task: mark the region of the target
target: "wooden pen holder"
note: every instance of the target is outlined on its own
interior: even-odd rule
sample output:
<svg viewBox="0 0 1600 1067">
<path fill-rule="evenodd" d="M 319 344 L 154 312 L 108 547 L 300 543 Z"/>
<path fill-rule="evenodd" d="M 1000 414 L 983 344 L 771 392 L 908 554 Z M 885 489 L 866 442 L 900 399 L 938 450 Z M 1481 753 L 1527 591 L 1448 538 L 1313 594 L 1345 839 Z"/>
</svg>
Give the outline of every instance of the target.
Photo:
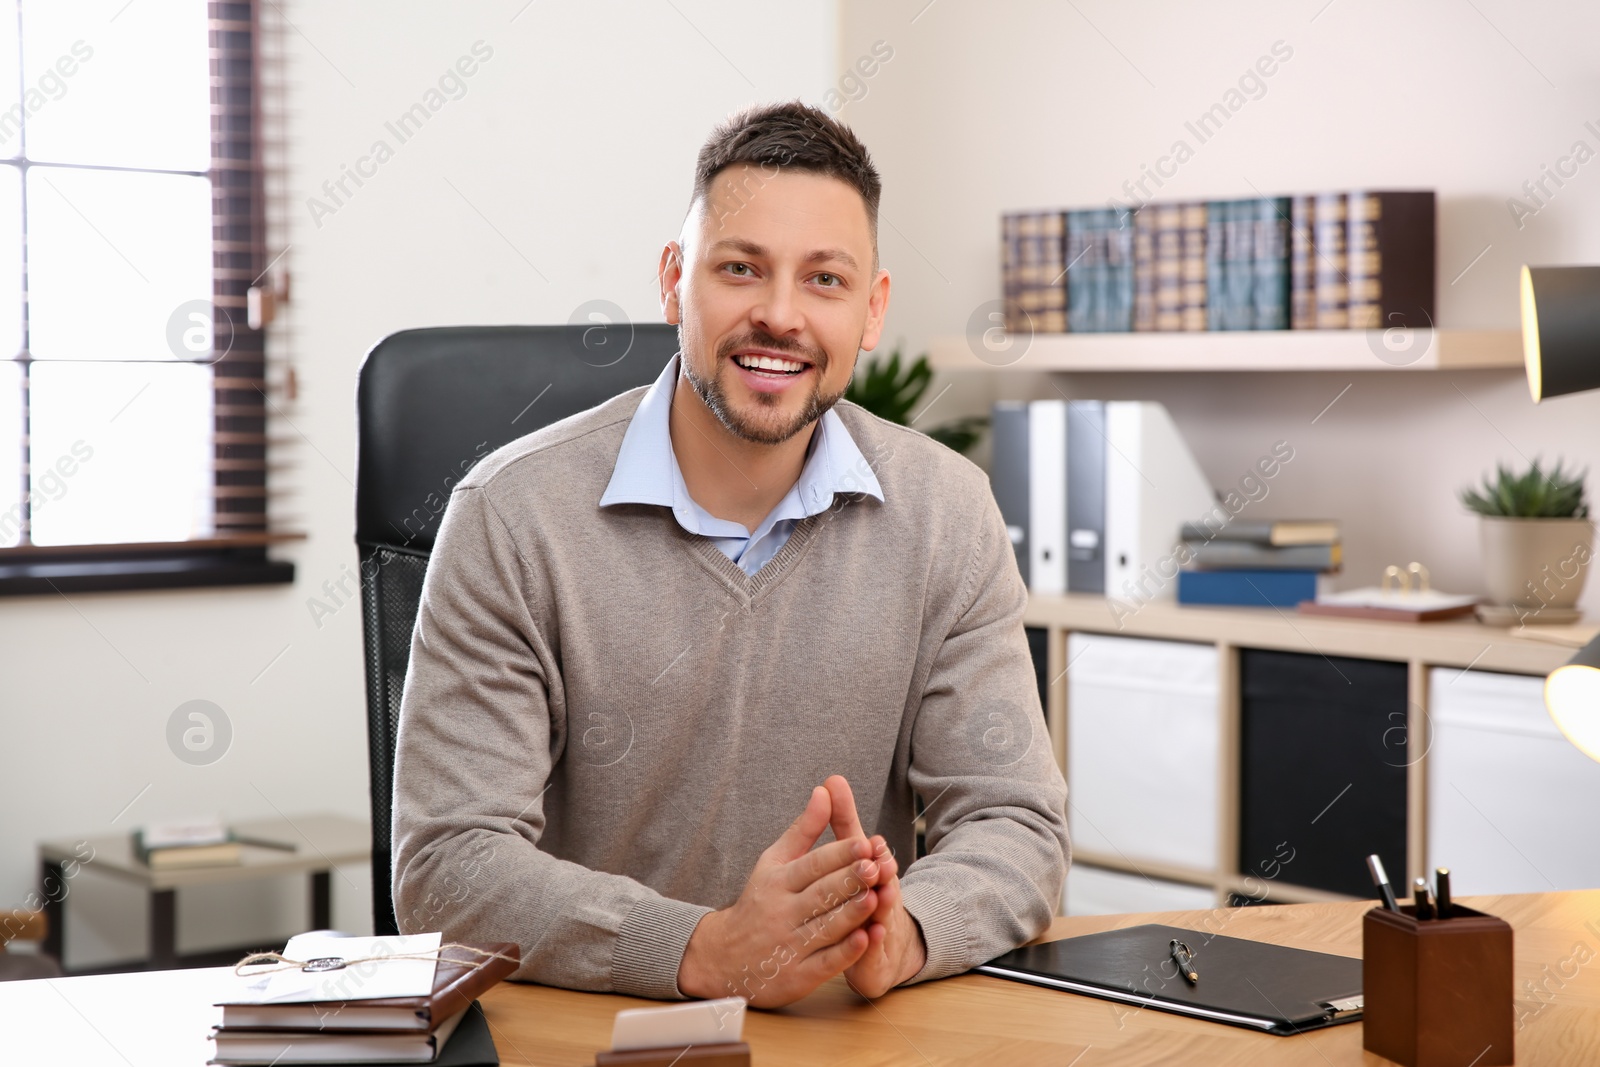
<svg viewBox="0 0 1600 1067">
<path fill-rule="evenodd" d="M 750 1067 L 751 1057 L 749 1045 L 744 1042 L 727 1043 L 599 1052 L 596 1056 L 596 1067 L 691 1067 Z"/>
<path fill-rule="evenodd" d="M 1413 905 L 1405 905 L 1398 913 L 1379 907 L 1366 912 L 1363 922 L 1364 1049 L 1408 1067 L 1457 1067 L 1469 1063 L 1477 1067 L 1499 1067 L 1514 1064 L 1513 930 L 1504 920 L 1458 905 L 1452 905 L 1450 919 L 1416 920 Z"/>
</svg>

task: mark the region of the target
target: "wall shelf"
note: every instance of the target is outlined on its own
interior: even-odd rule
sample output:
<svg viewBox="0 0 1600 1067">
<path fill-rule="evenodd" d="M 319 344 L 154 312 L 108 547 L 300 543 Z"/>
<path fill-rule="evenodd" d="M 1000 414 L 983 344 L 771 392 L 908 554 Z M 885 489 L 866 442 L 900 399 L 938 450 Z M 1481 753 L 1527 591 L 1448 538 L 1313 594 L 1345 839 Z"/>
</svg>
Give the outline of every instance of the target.
<svg viewBox="0 0 1600 1067">
<path fill-rule="evenodd" d="M 1020 353 L 998 346 L 981 360 L 974 350 L 986 351 L 978 340 L 958 335 L 933 338 L 929 354 L 930 364 L 937 370 L 1090 371 L 1400 371 L 1522 368 L 1522 336 L 1519 330 L 1441 330 L 1413 330 L 1403 351 L 1386 348 L 1384 331 L 1344 330 L 1173 332 L 1073 334 L 1035 334 Z"/>
<path fill-rule="evenodd" d="M 1526 674 L 1546 674 L 1569 661 L 1574 648 L 1528 635 L 1538 633 L 1538 628 L 1511 629 L 1488 626 L 1469 618 L 1421 624 L 1307 615 L 1268 608 L 1179 605 L 1175 601 L 1156 599 L 1141 605 L 1083 593 L 1056 595 L 1030 593 L 1024 624 L 1060 630 L 1183 641 L 1395 661 Z"/>
</svg>

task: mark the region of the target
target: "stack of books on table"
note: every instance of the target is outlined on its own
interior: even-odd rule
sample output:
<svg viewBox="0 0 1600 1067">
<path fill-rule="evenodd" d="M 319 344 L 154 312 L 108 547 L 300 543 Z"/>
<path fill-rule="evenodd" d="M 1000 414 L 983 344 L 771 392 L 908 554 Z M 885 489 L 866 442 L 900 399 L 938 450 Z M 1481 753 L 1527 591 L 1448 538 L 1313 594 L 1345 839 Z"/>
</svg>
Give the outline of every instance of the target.
<svg viewBox="0 0 1600 1067">
<path fill-rule="evenodd" d="M 518 968 L 519 948 L 510 942 L 443 946 L 439 933 L 372 938 L 316 933 L 292 937 L 281 955 L 310 968 L 271 962 L 247 968 L 220 1004 L 223 1023 L 211 1032 L 216 1051 L 210 1063 L 221 1065 L 419 1063 L 462 1066 L 498 1063 L 486 1018 L 474 1000 Z"/>
<path fill-rule="evenodd" d="M 1302 601 L 1313 600 L 1328 592 L 1326 576 L 1342 568 L 1342 550 L 1338 522 L 1323 520 L 1234 521 L 1216 528 L 1206 523 L 1186 523 L 1182 529 L 1186 562 L 1178 577 L 1177 597 L 1180 604 L 1294 608 Z"/>
<path fill-rule="evenodd" d="M 133 848 L 138 859 L 153 870 L 238 865 L 243 861 L 243 848 L 248 845 L 294 852 L 297 847 L 291 843 L 270 841 L 237 836 L 220 819 L 208 817 L 149 824 L 133 833 Z"/>
</svg>

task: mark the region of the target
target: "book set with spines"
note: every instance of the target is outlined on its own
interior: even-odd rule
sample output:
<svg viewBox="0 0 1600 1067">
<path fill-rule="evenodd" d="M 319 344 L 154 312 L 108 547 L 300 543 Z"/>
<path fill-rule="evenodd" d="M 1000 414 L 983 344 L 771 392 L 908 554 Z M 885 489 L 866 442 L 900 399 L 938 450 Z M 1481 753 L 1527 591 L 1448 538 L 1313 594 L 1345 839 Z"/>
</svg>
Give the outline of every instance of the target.
<svg viewBox="0 0 1600 1067">
<path fill-rule="evenodd" d="M 1045 333 L 1420 328 L 1434 326 L 1436 293 L 1436 199 L 1434 191 L 1353 191 L 1198 202 L 1150 202 L 1135 210 L 1120 208 L 1019 212 L 1002 215 L 1002 287 L 1008 331 Z"/>
<path fill-rule="evenodd" d="M 1133 250 L 1133 231 L 1129 223 L 1130 212 L 1108 209 L 1066 212 L 1066 264 L 1077 283 L 1067 287 L 1067 332 L 1114 332 L 1127 329 L 1126 322 L 1131 318 L 1134 288 Z"/>
<path fill-rule="evenodd" d="M 1179 531 L 1188 561 L 1178 574 L 1177 597 L 1179 604 L 1193 604 L 1293 608 L 1302 602 L 1315 600 L 1328 591 L 1323 576 L 1339 572 L 1343 564 L 1339 524 L 1328 520 L 1234 520 L 1226 523 L 1186 522 Z"/>
<path fill-rule="evenodd" d="M 1065 332 L 1067 328 L 1066 260 L 1065 255 L 1066 223 L 1065 212 L 1007 214 L 1002 220 L 1002 267 L 1005 322 L 1008 331 L 1018 331 L 1022 322 L 1029 322 L 1037 332 Z"/>
</svg>

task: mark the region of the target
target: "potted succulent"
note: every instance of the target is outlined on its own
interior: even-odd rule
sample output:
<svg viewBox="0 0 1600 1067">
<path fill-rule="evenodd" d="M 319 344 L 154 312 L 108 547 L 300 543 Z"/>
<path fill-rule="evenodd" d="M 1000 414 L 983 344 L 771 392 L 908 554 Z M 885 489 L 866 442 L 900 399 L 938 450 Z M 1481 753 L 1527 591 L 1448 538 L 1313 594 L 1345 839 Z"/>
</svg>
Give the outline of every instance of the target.
<svg viewBox="0 0 1600 1067">
<path fill-rule="evenodd" d="M 924 354 L 903 369 L 898 345 L 886 360 L 872 359 L 858 366 L 844 397 L 885 420 L 909 426 L 912 419 L 919 418 L 917 406 L 931 382 L 933 372 Z M 924 430 L 927 435 L 958 452 L 964 453 L 975 444 L 990 420 L 985 416 L 966 416 Z"/>
<path fill-rule="evenodd" d="M 1494 478 L 1486 476 L 1480 489 L 1466 488 L 1459 493 L 1462 504 L 1478 514 L 1488 598 L 1493 605 L 1515 610 L 1522 622 L 1535 612 L 1546 612 L 1547 621 L 1563 621 L 1575 615 L 1574 608 L 1586 580 L 1594 530 L 1585 499 L 1584 472 L 1567 474 L 1560 461 L 1548 472 L 1535 460 L 1521 476 L 1498 464 Z"/>
</svg>

